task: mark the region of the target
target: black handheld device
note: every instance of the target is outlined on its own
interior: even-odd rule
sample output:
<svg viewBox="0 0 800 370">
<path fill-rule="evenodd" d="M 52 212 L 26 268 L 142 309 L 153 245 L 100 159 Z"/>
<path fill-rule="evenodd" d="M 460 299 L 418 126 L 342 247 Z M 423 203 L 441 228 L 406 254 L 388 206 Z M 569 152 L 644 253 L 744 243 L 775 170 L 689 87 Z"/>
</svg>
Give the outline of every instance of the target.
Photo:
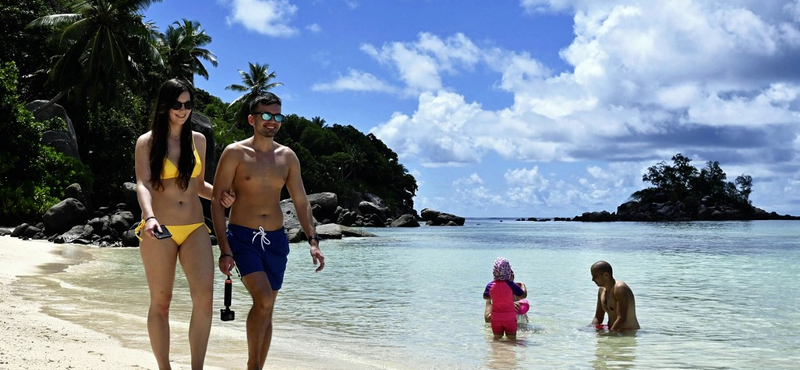
<svg viewBox="0 0 800 370">
<path fill-rule="evenodd" d="M 231 306 L 232 284 L 230 274 L 225 281 L 224 300 L 224 304 L 225 308 L 220 310 L 221 312 L 221 321 L 231 321 L 235 319 L 235 312 L 229 308 Z"/>
<path fill-rule="evenodd" d="M 158 232 L 158 228 L 154 229 L 154 234 L 157 239 L 164 239 L 172 237 L 172 235 L 165 225 L 160 225 L 162 232 Z"/>
</svg>

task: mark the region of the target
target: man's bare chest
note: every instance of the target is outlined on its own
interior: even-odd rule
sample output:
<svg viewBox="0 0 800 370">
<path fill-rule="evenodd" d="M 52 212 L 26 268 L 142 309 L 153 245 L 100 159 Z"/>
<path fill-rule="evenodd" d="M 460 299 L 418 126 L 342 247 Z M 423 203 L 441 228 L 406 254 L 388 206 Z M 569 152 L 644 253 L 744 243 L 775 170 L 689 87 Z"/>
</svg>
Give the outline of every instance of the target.
<svg viewBox="0 0 800 370">
<path fill-rule="evenodd" d="M 274 157 L 265 157 L 263 158 L 249 158 L 244 161 L 237 167 L 234 182 L 244 185 L 245 184 L 255 185 L 284 184 L 287 177 L 289 169 L 285 162 Z"/>
<path fill-rule="evenodd" d="M 602 304 L 605 311 L 609 313 L 614 313 L 615 311 L 616 302 L 613 295 L 613 292 L 606 290 L 603 295 Z"/>
</svg>

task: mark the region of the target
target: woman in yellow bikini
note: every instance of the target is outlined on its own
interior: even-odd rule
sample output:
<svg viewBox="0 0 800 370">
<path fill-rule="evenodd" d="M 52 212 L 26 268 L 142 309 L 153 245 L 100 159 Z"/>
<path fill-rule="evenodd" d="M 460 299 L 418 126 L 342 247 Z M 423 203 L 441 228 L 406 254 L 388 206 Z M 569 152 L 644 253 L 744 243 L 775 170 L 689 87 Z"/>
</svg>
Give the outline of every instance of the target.
<svg viewBox="0 0 800 370">
<path fill-rule="evenodd" d="M 192 302 L 192 313 L 189 330 L 192 369 L 203 368 L 212 320 L 213 278 L 215 267 L 208 229 L 205 225 L 202 207 L 198 196 L 208 199 L 212 199 L 212 185 L 204 181 L 206 141 L 202 134 L 192 131 L 190 123 L 194 100 L 194 90 L 189 83 L 172 78 L 161 86 L 150 131 L 138 137 L 135 152 L 135 169 L 137 181 L 137 195 L 142 211 L 142 221 L 136 231 L 141 233 L 140 252 L 150 292 L 150 304 L 147 321 L 148 331 L 152 348 L 160 369 L 170 369 L 169 358 L 170 330 L 168 321 L 177 261 L 180 261 L 188 283 Z M 223 194 L 222 205 L 229 206 L 233 201 L 231 195 Z M 172 233 L 171 237 L 162 237 L 164 225 Z"/>
</svg>

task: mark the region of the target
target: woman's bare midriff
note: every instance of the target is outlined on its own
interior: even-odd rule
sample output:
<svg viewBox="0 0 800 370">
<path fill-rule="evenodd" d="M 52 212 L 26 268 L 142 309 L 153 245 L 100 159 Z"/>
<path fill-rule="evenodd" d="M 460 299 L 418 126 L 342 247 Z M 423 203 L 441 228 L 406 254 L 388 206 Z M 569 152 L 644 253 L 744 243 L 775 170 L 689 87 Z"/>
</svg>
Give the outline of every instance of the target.
<svg viewBox="0 0 800 370">
<path fill-rule="evenodd" d="M 204 222 L 202 207 L 198 193 L 196 179 L 191 179 L 188 187 L 185 191 L 179 188 L 174 179 L 163 180 L 164 189 L 156 190 L 154 189 L 152 193 L 152 203 L 153 211 L 156 216 L 159 223 L 167 225 L 186 225 L 200 222 Z"/>
</svg>

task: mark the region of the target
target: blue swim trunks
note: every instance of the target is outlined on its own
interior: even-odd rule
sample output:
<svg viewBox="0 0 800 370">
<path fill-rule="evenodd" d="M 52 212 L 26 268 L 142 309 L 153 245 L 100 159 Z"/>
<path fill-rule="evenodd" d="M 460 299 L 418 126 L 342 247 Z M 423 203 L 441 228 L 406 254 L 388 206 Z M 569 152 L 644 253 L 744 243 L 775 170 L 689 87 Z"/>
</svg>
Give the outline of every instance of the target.
<svg viewBox="0 0 800 370">
<path fill-rule="evenodd" d="M 257 230 L 233 224 L 228 225 L 227 235 L 237 269 L 242 277 L 254 272 L 263 271 L 265 272 L 273 290 L 277 291 L 281 289 L 290 250 L 288 238 L 284 228 L 272 231 L 266 231 L 261 227 Z"/>
</svg>

